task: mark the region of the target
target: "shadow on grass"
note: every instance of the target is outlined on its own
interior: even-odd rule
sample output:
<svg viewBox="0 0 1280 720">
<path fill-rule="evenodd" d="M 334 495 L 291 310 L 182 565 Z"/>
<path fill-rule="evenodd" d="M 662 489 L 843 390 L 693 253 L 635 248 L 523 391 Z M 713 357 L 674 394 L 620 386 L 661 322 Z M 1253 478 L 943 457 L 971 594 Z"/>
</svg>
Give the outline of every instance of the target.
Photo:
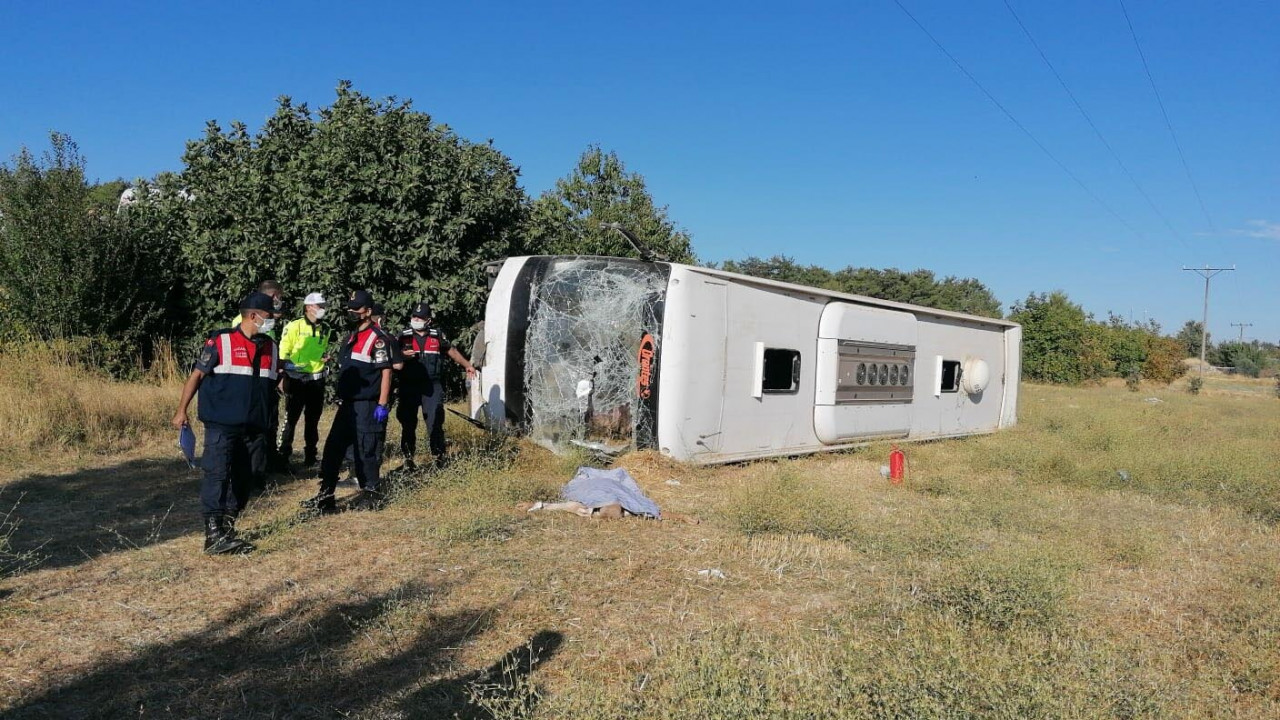
<svg viewBox="0 0 1280 720">
<path fill-rule="evenodd" d="M 491 718 L 490 707 L 527 712 L 538 699 L 528 675 L 541 663 L 556 653 L 564 641 L 561 633 L 543 630 L 481 671 L 456 669 L 456 651 L 467 639 L 485 631 L 492 607 L 438 615 L 429 608 L 431 588 L 407 586 L 360 602 L 321 607 L 318 602 L 302 603 L 281 614 L 262 615 L 273 599 L 267 596 L 243 605 L 217 626 L 167 644 L 150 646 L 126 659 L 100 665 L 38 694 L 28 696 L 3 714 L 10 718 L 186 717 L 297 718 L 363 716 L 417 718 Z"/>
<path fill-rule="evenodd" d="M 19 521 L 11 539 L 14 552 L 33 552 L 40 560 L 38 568 L 69 567 L 109 552 L 138 549 L 192 533 L 202 533 L 199 498 L 200 470 L 189 470 L 182 460 L 142 459 L 103 468 L 86 469 L 59 475 L 42 474 L 30 475 L 0 487 L 0 505 L 17 503 L 15 516 Z M 286 474 L 271 477 L 281 486 L 304 480 Z"/>
<path fill-rule="evenodd" d="M 197 471 L 188 471 L 182 461 L 148 459 L 131 461 L 110 467 L 89 469 L 59 475 L 37 474 L 6 484 L 2 490 L 5 502 L 18 502 L 16 514 L 20 522 L 11 540 L 16 551 L 36 551 L 42 559 L 41 568 L 71 566 L 107 552 L 142 547 L 200 530 Z"/>
</svg>

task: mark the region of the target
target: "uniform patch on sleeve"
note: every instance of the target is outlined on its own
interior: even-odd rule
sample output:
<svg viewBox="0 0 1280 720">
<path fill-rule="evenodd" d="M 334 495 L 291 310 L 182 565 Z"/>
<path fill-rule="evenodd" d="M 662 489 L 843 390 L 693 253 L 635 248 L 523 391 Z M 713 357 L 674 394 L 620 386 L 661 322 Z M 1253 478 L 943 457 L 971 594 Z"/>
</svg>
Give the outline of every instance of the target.
<svg viewBox="0 0 1280 720">
<path fill-rule="evenodd" d="M 388 354 L 386 348 L 380 348 L 375 351 L 374 358 L 376 363 L 384 363 L 388 361 Z"/>
<path fill-rule="evenodd" d="M 212 345 L 212 340 L 203 350 L 202 350 L 198 360 L 198 364 L 207 366 L 211 366 L 215 364 L 217 354 L 216 350 Z"/>
<path fill-rule="evenodd" d="M 205 343 L 205 347 L 210 347 L 214 346 L 214 339 L 211 337 L 207 339 Z"/>
</svg>

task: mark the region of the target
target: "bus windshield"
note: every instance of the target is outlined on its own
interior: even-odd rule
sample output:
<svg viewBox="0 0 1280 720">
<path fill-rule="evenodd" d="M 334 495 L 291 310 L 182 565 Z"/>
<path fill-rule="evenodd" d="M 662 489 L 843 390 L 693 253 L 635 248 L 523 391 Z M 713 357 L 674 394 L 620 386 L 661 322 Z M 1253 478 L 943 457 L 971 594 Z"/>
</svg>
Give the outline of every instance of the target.
<svg viewBox="0 0 1280 720">
<path fill-rule="evenodd" d="M 574 258 L 550 258 L 531 289 L 529 322 L 526 336 L 523 379 L 531 439 L 558 451 L 584 444 L 615 450 L 653 446 L 656 405 L 656 372 L 668 271 L 665 265 L 620 259 Z"/>
</svg>

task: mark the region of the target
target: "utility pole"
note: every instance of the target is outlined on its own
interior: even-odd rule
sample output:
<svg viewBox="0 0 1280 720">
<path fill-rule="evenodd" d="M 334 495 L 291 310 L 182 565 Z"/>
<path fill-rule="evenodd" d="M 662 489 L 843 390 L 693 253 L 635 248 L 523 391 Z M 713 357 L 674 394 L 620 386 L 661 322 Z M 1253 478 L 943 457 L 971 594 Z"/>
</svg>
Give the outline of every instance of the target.
<svg viewBox="0 0 1280 720">
<path fill-rule="evenodd" d="M 1243 338 L 1244 328 L 1252 326 L 1252 323 L 1231 323 L 1231 325 L 1240 328 L 1239 342 L 1243 345 Z"/>
<path fill-rule="evenodd" d="M 1207 265 L 1203 268 L 1191 268 L 1184 266 L 1181 270 L 1192 271 L 1203 277 L 1205 281 L 1205 287 L 1202 326 L 1202 339 L 1200 355 L 1200 375 L 1203 376 L 1207 341 L 1207 326 L 1209 291 L 1209 282 L 1212 277 L 1224 271 L 1232 271 L 1236 269 L 1234 265 L 1229 268 L 1215 268 Z"/>
</svg>

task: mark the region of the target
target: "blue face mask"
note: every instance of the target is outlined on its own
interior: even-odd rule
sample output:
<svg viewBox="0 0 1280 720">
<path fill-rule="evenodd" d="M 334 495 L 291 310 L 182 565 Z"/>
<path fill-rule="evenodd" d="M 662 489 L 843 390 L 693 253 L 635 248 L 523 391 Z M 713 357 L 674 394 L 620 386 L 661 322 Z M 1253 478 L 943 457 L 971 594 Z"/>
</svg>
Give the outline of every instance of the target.
<svg viewBox="0 0 1280 720">
<path fill-rule="evenodd" d="M 424 320 L 416 318 L 412 318 L 410 322 L 411 328 L 416 331 L 420 331 L 426 328 L 428 324 L 428 322 Z"/>
</svg>

